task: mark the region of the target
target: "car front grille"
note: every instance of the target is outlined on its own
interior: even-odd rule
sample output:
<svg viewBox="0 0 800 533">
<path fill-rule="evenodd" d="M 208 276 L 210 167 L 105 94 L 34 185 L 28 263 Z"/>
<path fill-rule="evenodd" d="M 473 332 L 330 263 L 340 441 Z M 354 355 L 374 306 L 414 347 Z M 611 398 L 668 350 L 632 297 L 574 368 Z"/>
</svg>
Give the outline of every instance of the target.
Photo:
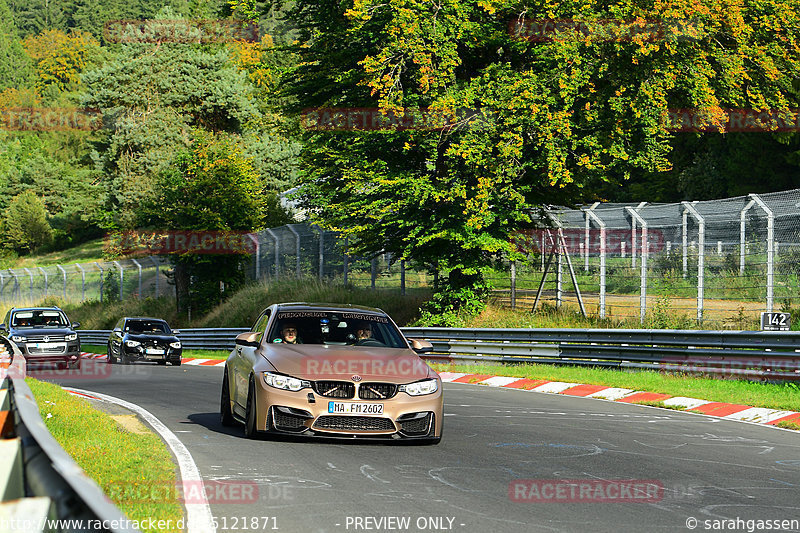
<svg viewBox="0 0 800 533">
<path fill-rule="evenodd" d="M 64 342 L 66 337 L 62 334 L 58 335 L 26 335 L 27 341 L 30 342 Z"/>
<path fill-rule="evenodd" d="M 364 383 L 359 385 L 359 398 L 369 400 L 391 399 L 396 394 L 398 386 L 396 384 L 388 383 Z"/>
<path fill-rule="evenodd" d="M 364 416 L 320 416 L 314 424 L 314 429 L 327 430 L 354 431 L 395 431 L 395 425 L 390 419 Z"/>
<path fill-rule="evenodd" d="M 348 399 L 353 398 L 355 394 L 355 387 L 353 383 L 341 381 L 316 381 L 314 384 L 314 390 L 323 397 Z"/>
<path fill-rule="evenodd" d="M 398 421 L 402 432 L 411 435 L 422 435 L 427 434 L 430 428 L 432 416 L 432 413 L 428 413 L 425 417 L 404 421 Z"/>
<path fill-rule="evenodd" d="M 66 352 L 66 345 L 62 345 L 54 347 L 43 348 L 39 348 L 29 344 L 28 348 L 28 352 L 33 355 L 54 354 L 62 354 Z"/>
</svg>

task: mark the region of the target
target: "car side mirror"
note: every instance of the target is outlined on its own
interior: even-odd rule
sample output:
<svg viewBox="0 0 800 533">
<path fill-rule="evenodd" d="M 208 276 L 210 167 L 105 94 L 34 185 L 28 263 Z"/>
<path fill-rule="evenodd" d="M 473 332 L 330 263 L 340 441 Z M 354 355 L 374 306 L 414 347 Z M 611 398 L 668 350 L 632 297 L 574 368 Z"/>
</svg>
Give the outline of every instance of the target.
<svg viewBox="0 0 800 533">
<path fill-rule="evenodd" d="M 257 347 L 259 344 L 259 332 L 247 332 L 240 334 L 236 337 L 235 342 L 236 345 Z"/>
<path fill-rule="evenodd" d="M 173 332 L 172 333 L 176 336 L 181 334 L 180 330 L 176 329 L 175 329 L 171 331 Z"/>
<path fill-rule="evenodd" d="M 75 329 L 79 328 L 80 327 L 80 323 L 79 322 L 76 322 L 72 323 L 72 328 Z"/>
<path fill-rule="evenodd" d="M 412 348 L 415 352 L 419 354 L 428 353 L 433 351 L 433 345 L 428 341 L 420 339 L 416 339 L 410 338 L 408 340 Z"/>
</svg>

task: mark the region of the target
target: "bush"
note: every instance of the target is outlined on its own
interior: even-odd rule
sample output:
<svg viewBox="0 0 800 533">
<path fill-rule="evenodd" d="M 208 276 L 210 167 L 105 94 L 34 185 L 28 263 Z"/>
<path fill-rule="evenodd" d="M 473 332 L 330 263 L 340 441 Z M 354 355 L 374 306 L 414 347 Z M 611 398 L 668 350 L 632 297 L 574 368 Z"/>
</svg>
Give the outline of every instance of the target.
<svg viewBox="0 0 800 533">
<path fill-rule="evenodd" d="M 25 191 L 13 199 L 6 210 L 3 239 L 6 247 L 20 253 L 27 253 L 36 251 L 44 246 L 50 245 L 53 240 L 53 231 L 47 219 L 47 214 L 43 201 L 31 191 Z"/>
</svg>

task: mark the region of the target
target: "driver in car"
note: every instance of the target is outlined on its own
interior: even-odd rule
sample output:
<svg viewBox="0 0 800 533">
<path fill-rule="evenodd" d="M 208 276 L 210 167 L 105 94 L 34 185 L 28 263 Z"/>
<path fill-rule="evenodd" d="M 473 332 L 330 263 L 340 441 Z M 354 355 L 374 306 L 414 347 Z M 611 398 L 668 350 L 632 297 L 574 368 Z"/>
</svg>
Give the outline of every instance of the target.
<svg viewBox="0 0 800 533">
<path fill-rule="evenodd" d="M 282 326 L 281 333 L 281 338 L 276 341 L 289 344 L 302 344 L 302 341 L 298 339 L 297 333 L 298 333 L 296 325 L 291 323 L 288 323 Z"/>
</svg>

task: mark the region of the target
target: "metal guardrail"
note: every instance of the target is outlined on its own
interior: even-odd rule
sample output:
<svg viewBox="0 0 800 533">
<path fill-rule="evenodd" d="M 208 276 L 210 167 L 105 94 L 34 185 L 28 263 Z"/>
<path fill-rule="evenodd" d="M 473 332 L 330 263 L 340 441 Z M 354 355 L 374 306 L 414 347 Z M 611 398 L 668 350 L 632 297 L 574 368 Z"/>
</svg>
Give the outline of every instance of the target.
<svg viewBox="0 0 800 533">
<path fill-rule="evenodd" d="M 24 380 L 26 363 L 18 348 L 3 338 L 0 342 L 11 348 L 13 356 L 10 366 L 0 370 L 2 405 L 2 438 L 0 442 L 0 456 L 4 457 L 0 465 L 0 491 L 3 495 L 3 501 L 0 505 L 0 521 L 12 526 L 10 530 L 41 531 L 105 531 L 113 533 L 135 533 L 139 531 L 105 495 L 102 490 L 80 467 L 54 439 L 41 418 L 38 406 L 30 389 Z"/>
<path fill-rule="evenodd" d="M 432 361 L 475 363 L 498 362 L 506 364 L 535 363 L 654 369 L 675 372 L 698 373 L 775 380 L 800 380 L 800 332 L 598 329 L 400 328 L 407 337 L 424 339 L 433 343 L 433 352 L 423 357 Z M 205 328 L 201 329 L 182 329 L 179 337 L 186 349 L 233 350 L 235 336 L 248 328 Z M 106 345 L 110 330 L 88 330 L 80 332 L 81 343 Z"/>
</svg>

